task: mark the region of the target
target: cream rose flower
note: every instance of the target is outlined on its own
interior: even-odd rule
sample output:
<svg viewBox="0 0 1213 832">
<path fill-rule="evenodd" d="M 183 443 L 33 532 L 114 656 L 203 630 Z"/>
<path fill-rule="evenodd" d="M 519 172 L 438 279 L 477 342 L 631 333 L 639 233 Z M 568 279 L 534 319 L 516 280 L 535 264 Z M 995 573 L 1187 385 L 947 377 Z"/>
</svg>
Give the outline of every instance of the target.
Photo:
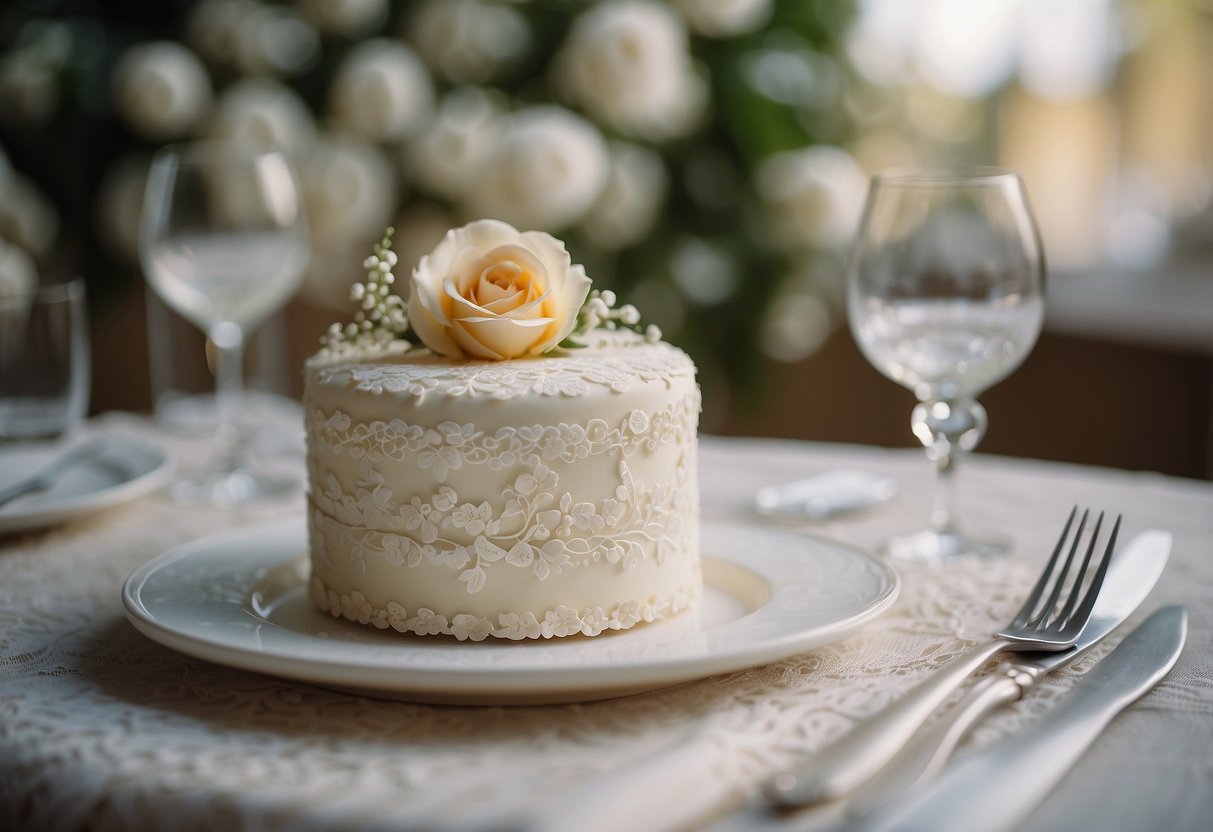
<svg viewBox="0 0 1213 832">
<path fill-rule="evenodd" d="M 652 141 L 662 141 L 687 135 L 699 125 L 709 99 L 707 83 L 692 59 L 686 22 L 669 6 L 650 0 L 621 0 L 594 5 L 575 19 L 568 36 L 554 62 L 555 85 L 597 121 L 608 124 L 624 134 Z"/>
<path fill-rule="evenodd" d="M 710 37 L 731 37 L 755 31 L 769 20 L 773 11 L 773 0 L 672 0 L 672 4 L 681 11 L 695 32 Z"/>
<path fill-rule="evenodd" d="M 143 136 L 154 139 L 163 139 L 178 136 L 193 128 L 205 115 L 212 102 L 211 80 L 201 61 L 188 49 L 172 41 L 155 41 L 133 47 L 126 52 L 116 68 L 113 81 L 117 106 L 129 124 Z"/>
<path fill-rule="evenodd" d="M 522 232 L 498 220 L 479 220 L 448 232 L 436 248 L 421 259 L 412 274 L 408 304 L 408 317 L 414 334 L 433 352 L 446 356 L 466 356 L 497 360 L 542 353 L 562 341 L 576 325 L 578 313 L 589 292 L 591 282 L 580 265 L 574 265 L 562 242 L 543 232 Z"/>
<path fill-rule="evenodd" d="M 375 141 L 395 141 L 412 134 L 427 120 L 432 109 L 434 96 L 430 74 L 412 49 L 401 43 L 385 38 L 376 38 L 362 42 L 350 51 L 338 70 L 329 98 L 330 113 L 338 125 L 355 136 Z"/>
<path fill-rule="evenodd" d="M 610 155 L 606 141 L 595 125 L 571 111 L 556 105 L 530 106 L 494 121 L 495 139 L 491 151 L 483 156 L 475 169 L 476 181 L 468 187 L 461 204 L 464 217 L 493 217 L 520 227 L 550 231 L 560 230 L 579 221 L 599 197 L 607 181 L 610 168 Z"/>
<path fill-rule="evenodd" d="M 409 39 L 429 66 L 447 80 L 462 84 L 479 84 L 488 81 L 500 70 L 522 56 L 531 44 L 531 33 L 525 15 L 506 4 L 481 0 L 430 0 L 422 4 L 410 18 Z"/>
<path fill-rule="evenodd" d="M 790 249 L 817 246 L 831 248 L 841 247 L 849 242 L 859 222 L 867 187 L 867 175 L 852 156 L 839 147 L 821 145 L 795 150 L 779 152 L 763 159 L 755 172 L 755 183 L 768 215 L 768 231 L 776 245 Z"/>
<path fill-rule="evenodd" d="M 316 129 L 313 117 L 307 104 L 295 91 L 284 84 L 269 78 L 246 78 L 228 86 L 217 101 L 210 118 L 207 132 L 209 137 L 266 148 L 276 147 L 296 155 L 305 150 L 315 137 Z"/>
</svg>

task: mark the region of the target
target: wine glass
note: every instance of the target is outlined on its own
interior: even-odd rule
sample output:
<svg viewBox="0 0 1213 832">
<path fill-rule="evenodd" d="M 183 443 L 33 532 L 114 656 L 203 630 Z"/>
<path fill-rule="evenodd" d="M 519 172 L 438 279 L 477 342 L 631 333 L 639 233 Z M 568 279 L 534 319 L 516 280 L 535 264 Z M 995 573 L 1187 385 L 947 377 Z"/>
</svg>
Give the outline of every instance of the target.
<svg viewBox="0 0 1213 832">
<path fill-rule="evenodd" d="M 987 427 L 987 413 L 974 397 L 1010 374 L 1030 352 L 1042 327 L 1045 259 L 1023 185 L 1017 174 L 994 168 L 893 170 L 873 177 L 848 270 L 847 306 L 850 329 L 867 360 L 886 376 L 912 390 L 919 401 L 912 413 L 911 427 L 939 472 L 930 528 L 888 541 L 886 551 L 896 557 L 937 563 L 968 554 L 987 556 L 1005 552 L 1009 542 L 994 535 L 973 533 L 962 528 L 958 520 L 956 470 L 960 456 L 976 447 Z"/>
<path fill-rule="evenodd" d="M 206 470 L 170 484 L 169 496 L 182 503 L 228 505 L 295 490 L 297 482 L 256 472 L 248 468 L 246 430 L 240 418 L 244 384 L 243 351 L 246 334 L 284 304 L 297 289 L 309 258 L 309 243 L 299 183 L 290 161 L 280 152 L 221 142 L 200 142 L 163 148 L 152 161 L 144 196 L 140 241 L 141 260 L 148 282 L 163 301 L 206 333 L 211 350 L 219 417 L 213 455 Z"/>
</svg>

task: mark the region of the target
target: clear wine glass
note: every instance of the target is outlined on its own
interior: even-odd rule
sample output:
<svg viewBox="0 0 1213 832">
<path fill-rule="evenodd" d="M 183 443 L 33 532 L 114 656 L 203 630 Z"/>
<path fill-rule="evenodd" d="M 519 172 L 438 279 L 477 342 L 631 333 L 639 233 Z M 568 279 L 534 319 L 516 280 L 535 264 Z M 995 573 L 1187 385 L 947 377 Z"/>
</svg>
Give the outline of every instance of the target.
<svg viewBox="0 0 1213 832">
<path fill-rule="evenodd" d="M 911 428 L 937 467 L 938 481 L 930 528 L 890 540 L 885 547 L 892 556 L 936 563 L 968 554 L 990 556 L 1006 551 L 1006 539 L 967 531 L 958 521 L 956 469 L 960 457 L 978 444 L 987 426 L 986 412 L 974 397 L 1010 374 L 1023 361 L 1038 337 L 1043 319 L 1045 266 L 1042 248 L 1022 181 L 1015 173 L 993 168 L 893 170 L 873 177 L 847 276 L 847 309 L 851 330 L 864 355 L 881 373 L 912 390 L 919 401 L 912 414 Z"/>
<path fill-rule="evenodd" d="M 152 160 L 144 198 L 140 240 L 141 261 L 149 284 L 163 301 L 205 332 L 211 349 L 219 418 L 213 455 L 205 471 L 175 481 L 168 492 L 173 499 L 190 504 L 230 505 L 295 490 L 299 483 L 253 471 L 248 465 L 246 430 L 239 413 L 244 386 L 243 353 L 246 334 L 288 301 L 302 280 L 310 249 L 299 183 L 290 161 L 280 152 L 221 142 L 200 142 L 166 147 Z"/>
</svg>

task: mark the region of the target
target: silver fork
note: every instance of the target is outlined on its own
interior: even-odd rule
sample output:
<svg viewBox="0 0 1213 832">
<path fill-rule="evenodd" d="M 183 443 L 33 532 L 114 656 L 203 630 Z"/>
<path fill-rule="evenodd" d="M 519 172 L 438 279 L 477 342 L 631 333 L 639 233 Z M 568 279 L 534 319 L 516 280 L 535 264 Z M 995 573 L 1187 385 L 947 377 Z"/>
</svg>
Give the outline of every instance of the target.
<svg viewBox="0 0 1213 832">
<path fill-rule="evenodd" d="M 1022 608 L 991 642 L 976 646 L 814 757 L 806 766 L 775 776 L 764 788 L 769 800 L 787 808 L 807 806 L 844 796 L 874 776 L 896 753 L 953 690 L 998 652 L 1061 651 L 1073 646 L 1086 625 L 1108 569 L 1120 527 L 1119 515 L 1088 581 L 1104 516 L 1101 511 L 1080 560 L 1079 555 L 1090 512 L 1084 509 L 1076 531 L 1071 535 L 1078 507 L 1072 509 L 1051 556 Z M 1071 578 L 1071 571 L 1077 562 L 1078 568 Z"/>
</svg>

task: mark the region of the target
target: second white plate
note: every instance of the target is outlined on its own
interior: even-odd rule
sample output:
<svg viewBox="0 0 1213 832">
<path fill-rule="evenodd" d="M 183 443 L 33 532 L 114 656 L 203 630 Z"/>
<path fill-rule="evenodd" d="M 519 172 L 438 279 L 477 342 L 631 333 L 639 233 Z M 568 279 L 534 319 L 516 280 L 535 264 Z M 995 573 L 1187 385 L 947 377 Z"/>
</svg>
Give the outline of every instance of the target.
<svg viewBox="0 0 1213 832">
<path fill-rule="evenodd" d="M 336 619 L 313 608 L 306 595 L 306 534 L 302 517 L 184 545 L 156 557 L 130 575 L 122 592 L 130 622 L 151 639 L 190 655 L 222 664 L 371 696 L 450 704 L 535 704 L 593 700 L 641 692 L 766 663 L 842 639 L 891 606 L 899 591 L 899 578 L 888 565 L 844 545 L 774 529 L 713 524 L 703 526 L 705 593 L 696 609 L 665 621 L 591 638 L 574 637 L 533 642 L 458 642 L 450 638 L 386 632 Z"/>
<path fill-rule="evenodd" d="M 50 489 L 20 497 L 0 507 L 0 533 L 18 532 L 47 526 L 121 504 L 154 491 L 168 482 L 172 474 L 171 461 L 158 446 L 132 437 L 97 434 L 106 444 L 100 453 L 66 470 Z M 0 488 L 34 475 L 53 462 L 68 446 L 59 443 L 33 442 L 0 447 Z"/>
</svg>

